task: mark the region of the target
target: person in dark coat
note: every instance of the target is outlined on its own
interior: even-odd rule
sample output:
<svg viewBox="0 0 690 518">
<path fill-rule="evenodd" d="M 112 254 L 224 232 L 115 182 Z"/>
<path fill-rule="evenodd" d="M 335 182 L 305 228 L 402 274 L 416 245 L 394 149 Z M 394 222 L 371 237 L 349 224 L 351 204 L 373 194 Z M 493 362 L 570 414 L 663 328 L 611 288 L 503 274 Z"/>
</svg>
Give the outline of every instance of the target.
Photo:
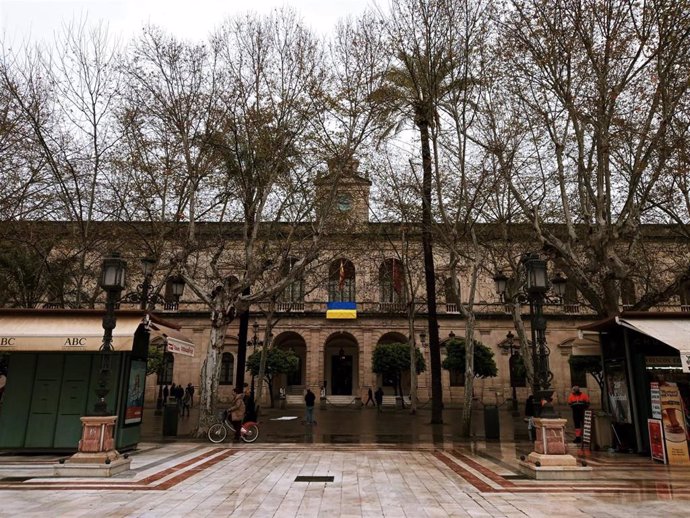
<svg viewBox="0 0 690 518">
<path fill-rule="evenodd" d="M 246 382 L 244 385 L 244 392 L 245 414 L 245 421 L 256 422 L 256 409 L 254 392 L 251 389 L 249 385 Z"/>
<path fill-rule="evenodd" d="M 169 389 L 167 385 L 165 385 L 163 389 L 163 401 L 164 405 L 166 403 L 169 396 Z"/>
<path fill-rule="evenodd" d="M 376 406 L 375 402 L 373 398 L 373 392 L 371 388 L 369 388 L 368 391 L 368 397 L 366 402 L 365 405 L 366 407 L 371 402 L 373 406 Z"/>
<path fill-rule="evenodd" d="M 379 413 L 383 412 L 382 411 L 382 405 L 384 392 L 380 386 L 375 393 L 375 399 L 377 408 Z"/>
<path fill-rule="evenodd" d="M 195 390 L 194 385 L 193 387 L 192 383 L 188 383 L 188 384 L 186 388 L 186 392 L 189 393 L 190 399 L 190 407 L 193 408 L 193 398 Z"/>
<path fill-rule="evenodd" d="M 304 398 L 305 402 L 306 409 L 305 422 L 308 425 L 316 424 L 313 414 L 315 401 L 316 397 L 314 393 L 313 393 L 308 387 Z"/>
</svg>

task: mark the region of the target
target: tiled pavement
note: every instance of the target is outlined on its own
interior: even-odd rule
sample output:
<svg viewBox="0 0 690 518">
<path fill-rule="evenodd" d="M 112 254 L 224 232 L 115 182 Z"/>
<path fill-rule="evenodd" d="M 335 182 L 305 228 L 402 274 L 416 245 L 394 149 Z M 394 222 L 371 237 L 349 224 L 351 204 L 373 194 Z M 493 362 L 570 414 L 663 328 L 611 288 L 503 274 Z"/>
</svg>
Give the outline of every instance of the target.
<svg viewBox="0 0 690 518">
<path fill-rule="evenodd" d="M 585 459 L 594 469 L 591 480 L 579 482 L 539 482 L 523 478 L 517 468 L 517 458 L 530 450 L 523 421 L 505 409 L 501 413 L 501 441 L 483 441 L 482 414 L 474 416 L 476 441 L 462 442 L 457 435 L 458 410 L 444 410 L 444 425 L 429 425 L 428 409 L 423 409 L 415 416 L 388 408 L 381 416 L 373 409 L 358 410 L 350 408 L 317 410 L 318 426 L 312 429 L 301 424 L 302 409 L 266 410 L 262 418 L 260 442 L 249 445 L 214 444 L 189 438 L 196 416 L 180 420 L 180 438 L 161 438 L 161 420 L 150 408 L 145 415 L 144 440 L 132 455 L 132 470 L 109 479 L 45 478 L 0 478 L 0 516 L 161 516 L 166 518 L 208 516 L 274 517 L 424 517 L 428 516 L 489 517 L 690 517 L 690 468 L 670 468 L 633 454 L 588 453 Z M 333 482 L 301 482 L 297 476 L 333 476 Z M 0 456 L 0 466 L 27 459 L 6 453 Z M 32 461 L 38 463 L 49 459 L 38 457 Z"/>
<path fill-rule="evenodd" d="M 283 517 L 427 516 L 490 517 L 598 517 L 641 516 L 687 517 L 690 511 L 690 468 L 668 468 L 639 457 L 590 454 L 589 463 L 595 468 L 591 480 L 579 482 L 538 482 L 522 478 L 517 470 L 515 444 L 459 444 L 442 448 L 428 443 L 407 446 L 367 444 L 347 445 L 317 444 L 243 444 L 237 447 L 179 442 L 165 445 L 145 444 L 133 455 L 131 471 L 109 479 L 68 479 L 64 478 L 0 479 L 0 516 L 139 516 L 192 517 L 202 516 Z M 333 482 L 296 482 L 297 476 L 333 476 Z"/>
</svg>

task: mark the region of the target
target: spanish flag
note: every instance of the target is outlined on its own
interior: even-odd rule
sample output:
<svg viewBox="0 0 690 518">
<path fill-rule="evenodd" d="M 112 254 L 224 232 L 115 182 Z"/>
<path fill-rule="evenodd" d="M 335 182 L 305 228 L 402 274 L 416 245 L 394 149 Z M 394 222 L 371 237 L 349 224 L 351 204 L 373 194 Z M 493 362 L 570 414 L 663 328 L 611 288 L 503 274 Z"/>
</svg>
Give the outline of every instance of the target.
<svg viewBox="0 0 690 518">
<path fill-rule="evenodd" d="M 329 302 L 327 305 L 326 319 L 357 319 L 356 302 Z"/>
</svg>

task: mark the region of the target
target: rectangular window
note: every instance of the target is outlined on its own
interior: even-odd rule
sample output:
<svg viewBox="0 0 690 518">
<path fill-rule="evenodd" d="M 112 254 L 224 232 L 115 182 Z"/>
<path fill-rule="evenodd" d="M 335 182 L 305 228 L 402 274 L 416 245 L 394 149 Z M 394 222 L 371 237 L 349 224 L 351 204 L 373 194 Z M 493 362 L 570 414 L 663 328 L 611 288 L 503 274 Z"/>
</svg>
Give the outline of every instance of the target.
<svg viewBox="0 0 690 518">
<path fill-rule="evenodd" d="M 571 387 L 576 385 L 583 388 L 587 388 L 587 374 L 585 370 L 572 365 L 570 365 L 571 383 Z"/>
</svg>

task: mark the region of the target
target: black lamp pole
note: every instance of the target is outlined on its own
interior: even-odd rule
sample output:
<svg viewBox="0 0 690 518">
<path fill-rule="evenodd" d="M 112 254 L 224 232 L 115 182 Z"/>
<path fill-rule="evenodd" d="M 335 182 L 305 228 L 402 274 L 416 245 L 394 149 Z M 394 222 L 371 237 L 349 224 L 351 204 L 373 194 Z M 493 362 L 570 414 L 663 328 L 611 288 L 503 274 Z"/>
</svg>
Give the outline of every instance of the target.
<svg viewBox="0 0 690 518">
<path fill-rule="evenodd" d="M 97 401 L 94 407 L 94 411 L 96 415 L 104 416 L 109 415 L 106 398 L 110 390 L 110 370 L 111 356 L 114 351 L 113 344 L 113 330 L 116 326 L 115 310 L 120 294 L 124 288 L 126 269 L 126 264 L 119 253 L 114 252 L 103 260 L 100 285 L 107 292 L 106 305 L 106 313 L 103 318 L 104 334 L 102 344 L 99 350 L 101 354 L 101 367 L 98 384 L 96 389 Z"/>
<path fill-rule="evenodd" d="M 255 352 L 257 346 L 262 346 L 264 341 L 259 340 L 258 337 L 259 324 L 256 319 L 252 327 L 253 329 L 253 337 L 247 341 L 247 346 L 252 348 L 253 352 Z M 255 389 L 255 376 L 252 371 L 251 384 L 251 393 L 253 396 Z"/>
<path fill-rule="evenodd" d="M 510 352 L 509 366 L 510 368 L 510 378 L 512 393 L 512 407 L 513 415 L 518 415 L 518 406 L 515 375 L 514 371 L 515 369 L 516 356 L 518 355 L 519 346 L 516 346 L 514 342 L 514 335 L 510 330 L 506 336 L 506 342 Z"/>
<path fill-rule="evenodd" d="M 544 315 L 543 308 L 549 286 L 547 275 L 547 263 L 535 253 L 529 253 L 522 258 L 521 263 L 525 269 L 526 279 L 525 294 L 516 294 L 515 299 L 524 301 L 525 296 L 530 305 L 530 316 L 532 341 L 531 345 L 532 359 L 534 370 L 532 382 L 532 392 L 534 396 L 534 405 L 535 415 L 548 418 L 556 416 L 552 403 L 553 387 L 552 389 L 553 374 L 550 370 L 549 363 L 550 351 L 546 341 L 546 319 Z M 497 291 L 501 297 L 501 302 L 505 301 L 506 289 L 510 279 L 500 272 L 494 276 Z M 561 301 L 567 279 L 558 273 L 551 283 Z"/>
</svg>

